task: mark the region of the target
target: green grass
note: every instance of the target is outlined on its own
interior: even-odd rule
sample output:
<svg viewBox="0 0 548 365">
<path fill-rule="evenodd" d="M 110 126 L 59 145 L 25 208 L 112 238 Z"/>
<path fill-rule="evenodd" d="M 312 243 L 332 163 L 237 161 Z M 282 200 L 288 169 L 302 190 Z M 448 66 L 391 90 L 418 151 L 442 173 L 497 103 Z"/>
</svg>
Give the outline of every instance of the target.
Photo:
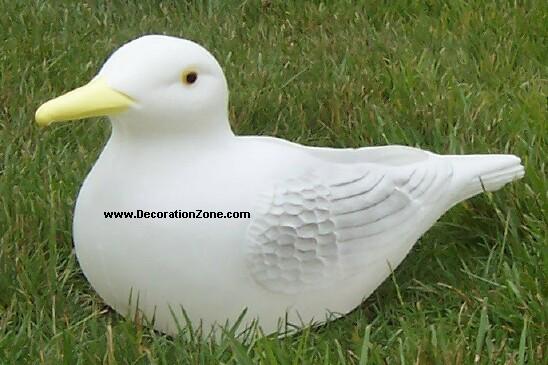
<svg viewBox="0 0 548 365">
<path fill-rule="evenodd" d="M 144 364 L 148 363 L 241 364 L 542 364 L 548 358 L 546 201 L 547 77 L 547 3 L 542 1 L 458 2 L 398 0 L 358 7 L 347 1 L 300 5 L 272 1 L 204 2 L 190 6 L 150 0 L 128 5 L 99 1 L 89 3 L 0 0 L 0 364 Z M 225 69 L 231 90 L 231 119 L 236 133 L 272 135 L 311 145 L 345 147 L 391 144 L 413 145 L 440 153 L 513 153 L 521 156 L 526 166 L 526 178 L 493 194 L 482 195 L 454 208 L 422 238 L 402 265 L 366 302 L 346 317 L 287 338 L 249 336 L 238 341 L 228 334 L 217 345 L 186 330 L 173 339 L 124 319 L 108 309 L 87 283 L 72 252 L 71 227 L 73 204 L 80 185 L 108 137 L 110 127 L 104 120 L 64 124 L 41 130 L 33 124 L 33 112 L 41 102 L 88 82 L 111 52 L 126 41 L 146 33 L 164 33 L 193 39 L 209 48 Z"/>
</svg>

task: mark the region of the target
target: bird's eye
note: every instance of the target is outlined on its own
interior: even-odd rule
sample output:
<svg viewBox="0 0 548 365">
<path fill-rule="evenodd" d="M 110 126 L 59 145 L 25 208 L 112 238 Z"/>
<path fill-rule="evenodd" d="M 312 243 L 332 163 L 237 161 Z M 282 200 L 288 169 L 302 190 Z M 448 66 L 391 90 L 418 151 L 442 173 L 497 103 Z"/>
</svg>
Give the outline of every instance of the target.
<svg viewBox="0 0 548 365">
<path fill-rule="evenodd" d="M 194 83 L 197 81 L 198 75 L 195 71 L 191 71 L 183 74 L 183 81 L 185 84 L 189 84 L 189 85 Z"/>
</svg>

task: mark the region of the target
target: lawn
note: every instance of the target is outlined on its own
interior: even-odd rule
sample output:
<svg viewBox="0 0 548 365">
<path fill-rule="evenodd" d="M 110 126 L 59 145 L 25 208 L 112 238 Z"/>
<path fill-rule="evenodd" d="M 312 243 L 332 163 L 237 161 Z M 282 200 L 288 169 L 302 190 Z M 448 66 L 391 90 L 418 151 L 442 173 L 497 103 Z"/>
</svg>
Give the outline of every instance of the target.
<svg viewBox="0 0 548 365">
<path fill-rule="evenodd" d="M 0 1 L 0 364 L 176 364 L 275 364 L 546 364 L 548 339 L 546 206 L 547 74 L 548 68 L 547 25 L 548 3 L 542 1 L 482 2 L 396 0 L 357 6 L 347 1 L 295 5 L 274 1 L 204 1 L 190 6 L 177 1 L 104 2 Z M 32 120 L 38 104 L 89 81 L 114 48 L 145 33 L 163 33 L 192 39 L 206 46 L 223 65 L 231 91 L 230 121 L 237 134 L 273 135 L 309 145 L 343 147 L 401 144 L 415 146 L 439 153 L 514 153 L 522 158 L 527 170 L 524 179 L 497 192 L 482 195 L 452 209 L 420 240 L 406 260 L 377 291 L 349 316 L 286 338 L 260 337 L 253 333 L 237 339 L 229 332 L 216 344 L 185 329 L 176 337 L 164 336 L 113 313 L 92 290 L 80 270 L 73 251 L 71 233 L 72 212 L 78 189 L 109 135 L 110 125 L 103 119 L 38 128 Z"/>
</svg>

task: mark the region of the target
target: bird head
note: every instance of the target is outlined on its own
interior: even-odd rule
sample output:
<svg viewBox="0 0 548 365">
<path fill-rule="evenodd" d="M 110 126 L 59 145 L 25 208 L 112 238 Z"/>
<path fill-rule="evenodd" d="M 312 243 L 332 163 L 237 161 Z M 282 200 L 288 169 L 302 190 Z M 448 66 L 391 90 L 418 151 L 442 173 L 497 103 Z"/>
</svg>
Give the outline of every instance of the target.
<svg viewBox="0 0 548 365">
<path fill-rule="evenodd" d="M 206 49 L 191 41 L 173 37 L 157 35 L 148 35 L 129 42 L 115 51 L 105 63 L 98 74 L 87 84 L 49 101 L 40 106 L 36 112 L 36 122 L 43 126 L 56 122 L 100 116 L 109 116 L 115 127 L 118 123 L 121 128 L 129 130 L 144 130 L 165 131 L 166 133 L 196 131 L 208 128 L 210 123 L 227 123 L 228 113 L 228 89 L 224 74 L 218 62 Z"/>
</svg>

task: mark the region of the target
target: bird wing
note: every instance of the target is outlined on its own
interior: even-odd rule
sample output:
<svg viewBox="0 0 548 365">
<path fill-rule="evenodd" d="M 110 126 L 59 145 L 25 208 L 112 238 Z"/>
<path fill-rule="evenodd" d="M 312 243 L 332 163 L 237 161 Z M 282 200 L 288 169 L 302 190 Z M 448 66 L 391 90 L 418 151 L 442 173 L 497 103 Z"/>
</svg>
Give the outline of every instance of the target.
<svg viewBox="0 0 548 365">
<path fill-rule="evenodd" d="M 314 168 L 288 179 L 278 181 L 271 191 L 262 194 L 256 213 L 248 229 L 247 261 L 253 277 L 259 284 L 271 291 L 289 294 L 325 286 L 363 270 L 369 260 L 382 260 L 386 262 L 388 256 L 412 231 L 417 232 L 421 218 L 420 212 L 426 204 L 436 200 L 446 189 L 452 174 L 451 167 L 432 156 L 425 161 L 404 166 L 385 166 L 378 164 L 328 164 L 329 168 Z"/>
</svg>

